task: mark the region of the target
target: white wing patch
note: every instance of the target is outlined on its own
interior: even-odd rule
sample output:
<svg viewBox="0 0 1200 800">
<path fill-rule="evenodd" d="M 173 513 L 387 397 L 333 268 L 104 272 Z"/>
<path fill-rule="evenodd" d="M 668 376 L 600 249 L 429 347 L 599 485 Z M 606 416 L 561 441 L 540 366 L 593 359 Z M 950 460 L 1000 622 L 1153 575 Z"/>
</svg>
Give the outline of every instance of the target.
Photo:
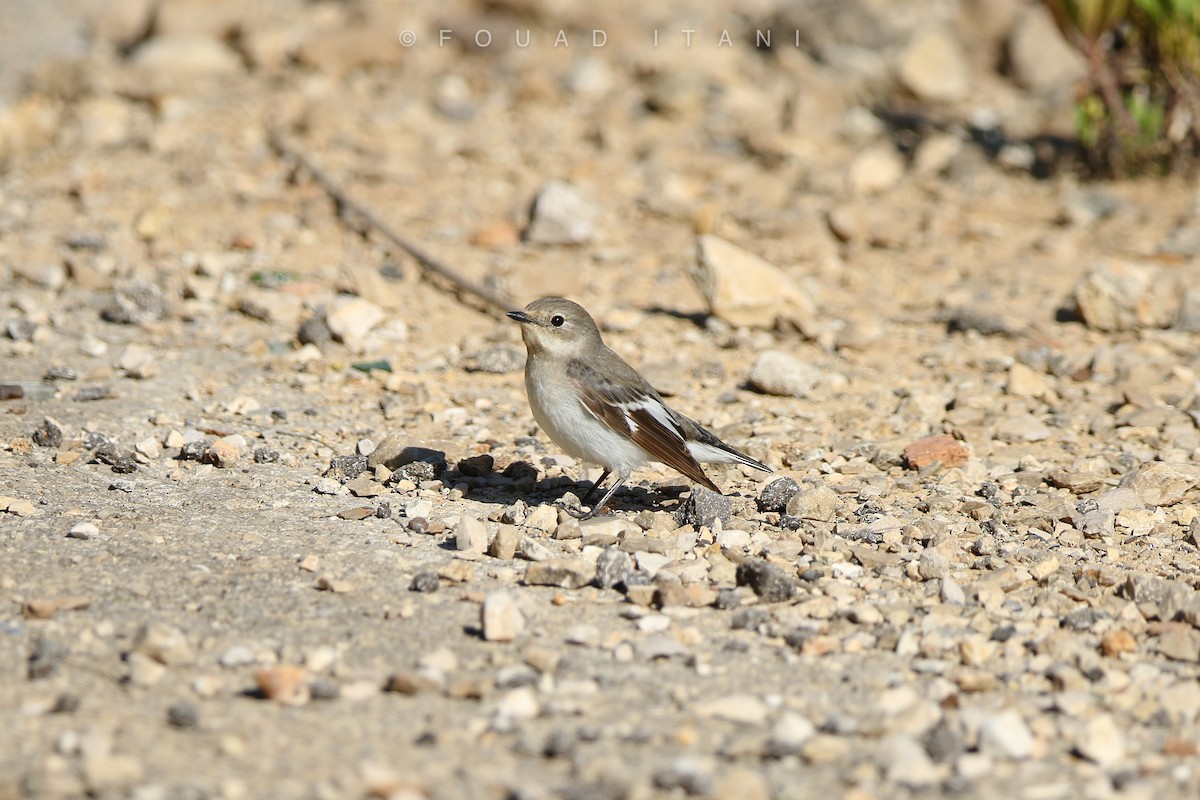
<svg viewBox="0 0 1200 800">
<path fill-rule="evenodd" d="M 664 404 L 651 397 L 643 395 L 633 400 L 614 404 L 621 410 L 631 434 L 640 429 L 633 414 L 638 411 L 643 411 L 651 417 L 662 426 L 664 430 L 675 436 L 681 442 L 685 441 L 681 430 Z"/>
</svg>

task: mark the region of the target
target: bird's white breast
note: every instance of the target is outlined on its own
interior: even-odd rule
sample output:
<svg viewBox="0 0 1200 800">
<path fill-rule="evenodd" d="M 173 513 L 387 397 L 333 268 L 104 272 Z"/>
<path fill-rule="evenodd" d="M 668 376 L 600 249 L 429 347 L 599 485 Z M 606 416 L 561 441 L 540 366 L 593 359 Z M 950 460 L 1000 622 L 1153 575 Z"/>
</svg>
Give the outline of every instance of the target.
<svg viewBox="0 0 1200 800">
<path fill-rule="evenodd" d="M 527 362 L 525 374 L 526 387 L 534 419 L 550 438 L 569 455 L 578 459 L 597 464 L 620 474 L 626 474 L 651 460 L 647 453 L 625 436 L 614 431 L 588 410 L 576 392 L 572 383 L 563 371 L 542 368 L 538 359 L 531 358 Z"/>
</svg>

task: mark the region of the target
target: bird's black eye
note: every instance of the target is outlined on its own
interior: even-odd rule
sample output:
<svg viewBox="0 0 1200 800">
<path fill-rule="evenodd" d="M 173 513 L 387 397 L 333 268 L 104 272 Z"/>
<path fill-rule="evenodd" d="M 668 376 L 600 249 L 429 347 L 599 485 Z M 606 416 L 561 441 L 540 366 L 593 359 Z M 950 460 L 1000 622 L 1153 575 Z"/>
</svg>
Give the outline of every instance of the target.
<svg viewBox="0 0 1200 800">
<path fill-rule="evenodd" d="M 551 318 L 550 322 L 553 327 L 562 327 L 565 323 L 565 318 L 560 315 L 556 315 Z"/>
</svg>

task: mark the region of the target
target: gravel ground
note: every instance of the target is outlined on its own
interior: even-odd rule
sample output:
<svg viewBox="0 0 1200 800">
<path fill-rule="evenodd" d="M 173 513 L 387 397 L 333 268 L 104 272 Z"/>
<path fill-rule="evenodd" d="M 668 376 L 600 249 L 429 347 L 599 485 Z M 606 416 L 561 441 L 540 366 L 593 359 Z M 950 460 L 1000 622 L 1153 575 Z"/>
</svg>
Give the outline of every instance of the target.
<svg viewBox="0 0 1200 800">
<path fill-rule="evenodd" d="M 756 2 L 731 8 L 519 2 L 424 4 L 118 0 L 9 6 L 0 41 L 25 78 L 0 85 L 0 655 L 0 798 L 735 798 L 1008 796 L 1031 799 L 1195 796 L 1200 735 L 1200 386 L 1199 195 L 1186 176 L 1100 185 L 1075 179 L 1067 140 L 1078 60 L 1060 47 L 1040 5 L 1020 2 Z M 598 471 L 563 454 L 534 426 L 524 395 L 518 326 L 477 300 L 461 297 L 379 233 L 344 218 L 314 177 L 271 147 L 273 131 L 429 256 L 519 307 L 539 295 L 567 295 L 590 308 L 609 342 L 685 412 L 776 472 L 710 468 L 722 498 L 661 467 L 639 472 L 605 515 L 580 523 L 569 513 Z"/>
</svg>

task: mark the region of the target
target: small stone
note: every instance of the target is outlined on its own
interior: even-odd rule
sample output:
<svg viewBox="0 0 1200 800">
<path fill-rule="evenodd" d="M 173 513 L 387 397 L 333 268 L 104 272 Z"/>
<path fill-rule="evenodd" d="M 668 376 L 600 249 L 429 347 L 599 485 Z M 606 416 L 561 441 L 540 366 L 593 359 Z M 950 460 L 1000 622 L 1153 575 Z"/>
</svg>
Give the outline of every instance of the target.
<svg viewBox="0 0 1200 800">
<path fill-rule="evenodd" d="M 545 183 L 539 191 L 532 206 L 530 224 L 523 234 L 526 240 L 537 244 L 556 245 L 577 245 L 586 243 L 592 238 L 597 214 L 595 207 L 572 185 L 558 180 L 552 180 Z"/>
<path fill-rule="evenodd" d="M 39 447 L 57 448 L 62 445 L 65 433 L 63 426 L 56 420 L 50 417 L 45 417 L 40 425 L 31 436 L 32 441 Z"/>
<path fill-rule="evenodd" d="M 1174 628 L 1158 636 L 1157 649 L 1160 654 L 1173 660 L 1186 663 L 1193 663 L 1200 662 L 1200 632 L 1193 629 L 1180 629 Z"/>
<path fill-rule="evenodd" d="M 904 86 L 920 99 L 937 102 L 952 102 L 964 99 L 969 91 L 968 66 L 958 39 L 949 29 L 941 26 L 924 28 L 916 34 L 901 54 L 897 69 L 899 79 Z"/>
<path fill-rule="evenodd" d="M 512 594 L 504 591 L 493 591 L 486 596 L 481 607 L 481 626 L 483 638 L 488 641 L 506 642 L 514 640 L 525 628 L 525 619 Z"/>
<path fill-rule="evenodd" d="M 297 665 L 284 664 L 259 671 L 255 677 L 258 687 L 264 698 L 289 706 L 303 705 L 309 701 L 311 694 L 305 670 Z"/>
<path fill-rule="evenodd" d="M 463 475 L 469 477 L 480 477 L 488 475 L 492 473 L 494 468 L 494 458 L 488 454 L 481 454 L 462 459 L 458 462 L 457 469 Z"/>
<path fill-rule="evenodd" d="M 144 767 L 138 759 L 131 755 L 106 753 L 102 754 L 84 756 L 83 763 L 84 778 L 89 790 L 88 795 L 99 796 L 109 794 L 123 794 L 141 782 L 144 776 Z"/>
<path fill-rule="evenodd" d="M 360 455 L 344 455 L 333 457 L 327 470 L 325 476 L 336 480 L 343 484 L 357 477 L 368 469 L 368 459 Z"/>
<path fill-rule="evenodd" d="M 948 434 L 938 434 L 914 441 L 907 445 L 903 452 L 905 461 L 910 468 L 920 470 L 939 462 L 944 470 L 962 466 L 969 460 L 969 451 L 963 443 Z"/>
<path fill-rule="evenodd" d="M 520 530 L 514 525 L 501 524 L 488 547 L 488 554 L 495 558 L 505 560 L 511 560 L 515 557 L 521 537 Z"/>
<path fill-rule="evenodd" d="M 781 568 L 762 559 L 749 558 L 738 565 L 736 571 L 737 585 L 748 585 L 763 602 L 782 602 L 790 599 L 798 593 L 797 581 Z"/>
<path fill-rule="evenodd" d="M 109 322 L 119 324 L 140 325 L 161 319 L 166 315 L 166 302 L 161 289 L 154 284 L 137 282 L 116 290 L 107 306 L 101 312 L 102 319 Z"/>
<path fill-rule="evenodd" d="M 839 501 L 837 494 L 830 488 L 823 483 L 807 484 L 803 487 L 788 500 L 785 509 L 786 515 L 798 520 L 832 522 L 836 520 Z"/>
<path fill-rule="evenodd" d="M 207 459 L 216 466 L 220 468 L 230 468 L 237 465 L 248 448 L 247 440 L 239 433 L 221 437 L 214 441 L 207 453 Z"/>
<path fill-rule="evenodd" d="M 827 764 L 841 762 L 850 754 L 851 743 L 845 738 L 830 734 L 818 733 L 807 740 L 803 747 L 802 756 L 805 761 L 814 764 Z"/>
<path fill-rule="evenodd" d="M 633 564 L 630 555 L 616 546 L 609 546 L 602 551 L 596 561 L 594 582 L 596 586 L 602 589 L 610 589 L 626 581 L 633 572 Z"/>
<path fill-rule="evenodd" d="M 431 479 L 441 474 L 447 468 L 446 455 L 443 451 L 422 447 L 405 445 L 405 440 L 395 435 L 389 435 L 383 440 L 366 460 L 364 467 L 374 468 L 381 465 L 399 475 L 403 468 L 411 465 L 423 470 L 419 473 L 413 473 L 412 478 L 422 480 Z M 425 470 L 426 465 L 431 471 Z"/>
<path fill-rule="evenodd" d="M 464 515 L 454 527 L 453 532 L 456 549 L 463 552 L 481 554 L 487 549 L 489 542 L 489 532 L 486 524 L 480 519 Z"/>
<path fill-rule="evenodd" d="M 1085 57 L 1065 39 L 1056 26 L 1051 15 L 1044 6 L 1031 5 L 1023 8 L 1013 26 L 1007 42 L 1007 54 L 1013 78 L 1021 87 L 1048 94 L 1074 85 L 1088 73 Z"/>
<path fill-rule="evenodd" d="M 70 538 L 84 540 L 88 540 L 96 538 L 100 534 L 100 530 L 94 523 L 85 521 L 75 524 L 68 532 L 66 537 Z"/>
<path fill-rule="evenodd" d="M 547 505 L 542 505 L 536 507 L 528 513 L 523 523 L 525 527 L 540 531 L 549 534 L 559 528 L 557 509 L 553 506 Z"/>
<path fill-rule="evenodd" d="M 114 363 L 114 367 L 124 372 L 128 378 L 139 380 L 151 378 L 158 374 L 159 366 L 153 352 L 147 348 L 132 343 L 124 349 Z"/>
<path fill-rule="evenodd" d="M 919 577 L 926 581 L 944 578 L 949 573 L 950 565 L 944 553 L 939 548 L 927 548 L 921 552 L 917 562 L 917 572 Z"/>
<path fill-rule="evenodd" d="M 440 677 L 440 673 L 436 674 L 427 670 L 394 673 L 388 677 L 383 691 L 407 695 L 413 695 L 423 692 L 434 692 L 443 690 L 444 678 Z"/>
<path fill-rule="evenodd" d="M 1144 504 L 1155 507 L 1173 505 L 1182 501 L 1190 491 L 1200 484 L 1200 467 L 1189 464 L 1181 464 L 1161 462 L 1149 462 L 1130 473 L 1121 481 L 1121 487 L 1132 489 Z"/>
<path fill-rule="evenodd" d="M 48 678 L 56 674 L 68 656 L 70 651 L 67 646 L 57 641 L 44 637 L 40 637 L 35 641 L 27 663 L 27 675 L 30 680 L 38 680 Z"/>
<path fill-rule="evenodd" d="M 734 326 L 770 329 L 782 321 L 808 335 L 815 330 L 817 315 L 815 302 L 787 274 L 771 263 L 717 236 L 708 234 L 698 237 L 696 244 L 697 256 L 690 275 L 705 301 L 709 312 Z"/>
<path fill-rule="evenodd" d="M 577 589 L 589 584 L 596 577 L 596 567 L 584 558 L 553 558 L 548 560 L 535 562 L 529 565 L 525 574 L 525 582 L 530 585 L 538 585 L 555 586 L 567 589 Z"/>
<path fill-rule="evenodd" d="M 760 697 L 752 694 L 739 693 L 715 698 L 698 703 L 693 709 L 695 714 L 702 718 L 712 718 L 754 726 L 765 724 L 768 714 L 767 707 Z"/>
<path fill-rule="evenodd" d="M 694 756 L 683 756 L 676 759 L 669 764 L 656 770 L 653 774 L 652 781 L 655 787 L 667 792 L 679 789 L 687 795 L 700 796 L 707 796 L 712 793 L 713 787 L 710 765 Z"/>
<path fill-rule="evenodd" d="M 338 299 L 325 312 L 325 323 L 335 338 L 345 344 L 351 352 L 362 353 L 365 349 L 365 341 L 367 334 L 387 316 L 386 312 L 375 303 L 360 297 L 347 296 Z"/>
<path fill-rule="evenodd" d="M 676 519 L 680 525 L 691 525 L 696 528 L 711 527 L 718 519 L 723 523 L 728 523 L 732 517 L 732 501 L 727 497 L 701 486 L 694 486 L 690 495 L 676 514 Z"/>
<path fill-rule="evenodd" d="M 184 665 L 193 662 L 194 653 L 185 636 L 179 629 L 162 622 L 152 621 L 143 624 L 135 635 L 133 649 L 146 655 L 167 666 Z"/>
<path fill-rule="evenodd" d="M 554 552 L 549 549 L 539 541 L 528 536 L 521 536 L 518 542 L 517 554 L 520 558 L 535 562 L 547 561 L 555 558 Z"/>
<path fill-rule="evenodd" d="M 1039 581 L 1043 581 L 1056 573 L 1062 565 L 1057 556 L 1049 555 L 1032 564 L 1029 568 L 1029 572 L 1034 579 Z"/>
<path fill-rule="evenodd" d="M 170 726 L 179 729 L 193 729 L 198 727 L 200 722 L 200 713 L 198 708 L 195 704 L 181 701 L 170 706 L 167 711 L 167 721 Z"/>
<path fill-rule="evenodd" d="M 807 719 L 795 713 L 789 712 L 782 714 L 773 727 L 765 749 L 765 755 L 772 758 L 783 758 L 789 756 L 799 756 L 805 744 L 816 732 L 815 726 Z"/>
<path fill-rule="evenodd" d="M 879 760 L 886 779 L 890 782 L 914 789 L 930 786 L 941 778 L 941 770 L 934 764 L 925 750 L 913 737 L 905 735 L 893 735 L 883 741 L 879 749 Z"/>
<path fill-rule="evenodd" d="M 1136 652 L 1137 647 L 1136 640 L 1129 632 L 1123 629 L 1112 630 L 1102 638 L 1100 646 L 1102 654 L 1111 657 L 1117 657 L 1124 654 Z"/>
<path fill-rule="evenodd" d="M 859 152 L 851 161 L 846 173 L 848 187 L 851 193 L 858 195 L 873 195 L 882 193 L 892 188 L 898 183 L 905 173 L 905 162 L 890 141 L 885 141 Z"/>
<path fill-rule="evenodd" d="M 782 476 L 769 482 L 764 486 L 757 499 L 757 506 L 760 511 L 769 512 L 776 512 L 783 511 L 792 497 L 799 492 L 800 488 L 796 481 L 792 478 L 787 476 Z"/>
<path fill-rule="evenodd" d="M 767 394 L 800 398 L 806 398 L 823 379 L 824 371 L 781 351 L 769 350 L 759 354 L 750 369 L 747 380 L 750 386 L 756 390 Z"/>
<path fill-rule="evenodd" d="M 134 650 L 126 655 L 126 665 L 128 669 L 128 682 L 134 686 L 145 688 L 157 685 L 166 676 L 168 669 L 165 665 L 145 654 Z"/>
<path fill-rule="evenodd" d="M 1026 443 L 1033 441 L 1044 441 L 1051 438 L 1054 432 L 1046 423 L 1031 414 L 1016 414 L 1000 421 L 996 427 L 996 438 L 1011 444 Z"/>
<path fill-rule="evenodd" d="M 436 572 L 427 570 L 416 573 L 413 577 L 409 586 L 410 590 L 421 593 L 428 593 L 437 591 L 440 587 L 440 580 Z"/>
<path fill-rule="evenodd" d="M 1016 760 L 1025 760 L 1033 755 L 1035 742 L 1032 734 L 1020 714 L 1014 708 L 989 715 L 980 726 L 980 746 L 982 750 L 995 752 L 1005 757 Z"/>
<path fill-rule="evenodd" d="M 311 344 L 319 348 L 324 347 L 332 340 L 332 334 L 326 322 L 324 314 L 318 314 L 303 320 L 297 332 L 297 339 L 301 345 Z"/>
<path fill-rule="evenodd" d="M 1099 714 L 1086 722 L 1075 744 L 1076 752 L 1081 756 L 1105 769 L 1111 769 L 1123 760 L 1126 754 L 1125 736 L 1111 714 Z"/>
<path fill-rule="evenodd" d="M 1151 267 L 1123 262 L 1108 262 L 1091 269 L 1076 283 L 1073 292 L 1078 312 L 1088 327 L 1103 331 L 1134 330 L 1147 327 L 1165 327 L 1171 322 L 1170 312 L 1174 311 L 1174 304 L 1170 303 L 1170 294 L 1176 290 L 1160 277 L 1158 271 Z"/>
<path fill-rule="evenodd" d="M 250 665 L 255 663 L 256 659 L 255 652 L 250 646 L 243 644 L 238 644 L 230 647 L 221 654 L 218 659 L 218 664 L 224 668 L 231 669 Z"/>
<path fill-rule="evenodd" d="M 383 492 L 384 488 L 382 484 L 369 478 L 364 478 L 360 477 L 346 482 L 345 487 L 353 496 L 367 498 L 380 496 Z"/>
<path fill-rule="evenodd" d="M 753 768 L 734 765 L 727 770 L 716 782 L 712 791 L 712 800 L 771 800 L 772 794 L 767 778 L 760 772 Z"/>
</svg>

